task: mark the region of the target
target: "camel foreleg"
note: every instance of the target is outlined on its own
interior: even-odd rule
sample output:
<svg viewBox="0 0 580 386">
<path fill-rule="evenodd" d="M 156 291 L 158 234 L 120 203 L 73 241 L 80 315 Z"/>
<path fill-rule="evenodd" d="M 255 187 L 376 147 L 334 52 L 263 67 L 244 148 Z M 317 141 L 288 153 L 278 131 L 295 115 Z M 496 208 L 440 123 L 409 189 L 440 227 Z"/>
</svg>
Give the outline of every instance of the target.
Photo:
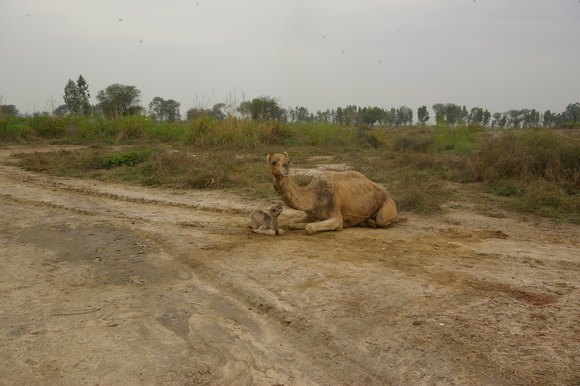
<svg viewBox="0 0 580 386">
<path fill-rule="evenodd" d="M 306 234 L 311 235 L 317 232 L 323 231 L 342 230 L 343 228 L 343 222 L 341 218 L 332 218 L 320 221 L 313 217 L 307 215 L 307 216 L 303 218 L 297 222 L 292 223 L 288 225 L 289 229 L 295 230 L 306 229 Z"/>
<path fill-rule="evenodd" d="M 298 230 L 305 229 L 309 224 L 314 222 L 318 220 L 317 219 L 308 215 L 295 222 L 288 224 L 288 228 L 292 230 Z"/>
<path fill-rule="evenodd" d="M 311 235 L 321 231 L 325 231 L 342 230 L 343 226 L 342 220 L 337 218 L 332 218 L 325 220 L 308 224 L 305 228 L 306 234 Z"/>
</svg>

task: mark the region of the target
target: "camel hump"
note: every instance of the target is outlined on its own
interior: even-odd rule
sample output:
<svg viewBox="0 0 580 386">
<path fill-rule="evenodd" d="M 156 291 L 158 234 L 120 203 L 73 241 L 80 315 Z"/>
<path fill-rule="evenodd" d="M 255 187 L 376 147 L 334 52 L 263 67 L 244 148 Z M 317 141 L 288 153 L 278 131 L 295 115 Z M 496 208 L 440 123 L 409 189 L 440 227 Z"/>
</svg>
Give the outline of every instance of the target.
<svg viewBox="0 0 580 386">
<path fill-rule="evenodd" d="M 348 186 L 353 193 L 359 190 L 367 192 L 373 191 L 374 192 L 381 191 L 388 195 L 385 188 L 379 184 L 369 179 L 361 173 L 356 171 L 346 171 L 342 172 L 335 172 L 333 179 L 334 179 L 336 184 Z"/>
</svg>

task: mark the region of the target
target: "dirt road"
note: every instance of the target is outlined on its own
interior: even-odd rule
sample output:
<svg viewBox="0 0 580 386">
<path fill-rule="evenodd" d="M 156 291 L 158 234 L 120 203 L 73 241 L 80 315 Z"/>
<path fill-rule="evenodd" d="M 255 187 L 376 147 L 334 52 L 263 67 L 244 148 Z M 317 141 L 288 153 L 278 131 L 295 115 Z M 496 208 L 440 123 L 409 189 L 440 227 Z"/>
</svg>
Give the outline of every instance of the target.
<svg viewBox="0 0 580 386">
<path fill-rule="evenodd" d="M 16 151 L 48 151 L 56 148 L 1 147 L 0 153 L 0 385 L 182 385 L 199 384 L 226 385 L 580 385 L 580 227 L 505 213 L 503 219 L 478 216 L 468 203 L 454 203 L 440 216 L 405 214 L 409 221 L 387 229 L 352 228 L 309 236 L 300 230 L 273 237 L 251 233 L 245 224 L 252 209 L 269 207 L 270 202 L 243 199 L 224 192 L 159 190 L 37 175 L 5 164 Z M 282 225 L 301 214 L 286 207 L 280 218 Z"/>
</svg>

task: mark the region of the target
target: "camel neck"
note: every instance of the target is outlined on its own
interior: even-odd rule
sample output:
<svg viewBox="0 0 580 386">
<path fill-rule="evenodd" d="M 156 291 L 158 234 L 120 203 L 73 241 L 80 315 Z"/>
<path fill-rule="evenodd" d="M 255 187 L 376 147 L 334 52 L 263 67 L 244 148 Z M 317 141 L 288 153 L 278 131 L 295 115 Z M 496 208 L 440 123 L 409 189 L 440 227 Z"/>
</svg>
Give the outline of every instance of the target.
<svg viewBox="0 0 580 386">
<path fill-rule="evenodd" d="M 284 202 L 291 208 L 298 210 L 308 210 L 310 209 L 304 199 L 303 195 L 304 189 L 297 186 L 292 179 L 288 176 L 281 175 L 275 177 L 274 180 L 275 189 L 281 197 Z"/>
<path fill-rule="evenodd" d="M 279 175 L 274 177 L 275 186 L 276 190 L 279 194 L 283 196 L 292 191 L 296 189 L 297 187 L 290 177 L 282 175 Z"/>
</svg>

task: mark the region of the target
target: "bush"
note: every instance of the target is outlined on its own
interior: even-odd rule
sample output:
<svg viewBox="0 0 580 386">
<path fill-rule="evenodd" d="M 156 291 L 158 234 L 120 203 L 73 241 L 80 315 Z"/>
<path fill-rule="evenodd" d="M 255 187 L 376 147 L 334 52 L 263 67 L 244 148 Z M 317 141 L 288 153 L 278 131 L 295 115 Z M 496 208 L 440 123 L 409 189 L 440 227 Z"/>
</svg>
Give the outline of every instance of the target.
<svg viewBox="0 0 580 386">
<path fill-rule="evenodd" d="M 63 118 L 55 117 L 44 114 L 36 114 L 30 121 L 30 127 L 37 132 L 39 136 L 49 139 L 60 138 L 65 134 L 65 127 Z"/>
<path fill-rule="evenodd" d="M 104 158 L 101 165 L 105 168 L 110 168 L 122 166 L 132 166 L 146 161 L 152 153 L 159 149 L 144 149 L 140 150 L 134 150 L 130 152 L 112 155 Z"/>
<path fill-rule="evenodd" d="M 146 125 L 145 128 L 147 136 L 150 140 L 159 142 L 164 143 L 182 143 L 186 137 L 187 133 L 187 129 L 186 125 L 178 121 L 168 123 L 170 122 L 158 122 Z"/>
<path fill-rule="evenodd" d="M 433 137 L 428 137 L 421 135 L 413 133 L 414 134 L 406 134 L 396 138 L 393 144 L 393 150 L 398 151 L 410 151 L 426 153 L 432 144 L 435 142 Z"/>
<path fill-rule="evenodd" d="M 521 197 L 510 204 L 512 208 L 521 212 L 553 217 L 567 218 L 576 222 L 580 221 L 578 214 L 580 214 L 580 194 L 571 195 L 567 194 L 565 190 L 552 183 L 541 179 L 537 179 L 525 185 L 523 191 L 517 192 Z"/>
<path fill-rule="evenodd" d="M 566 186 L 569 192 L 580 190 L 580 139 L 560 136 L 547 131 L 520 134 L 508 133 L 498 136 L 487 136 L 482 142 L 482 149 L 474 156 L 472 164 L 473 177 L 475 181 L 482 181 L 490 185 L 494 185 L 502 181 L 511 179 L 530 180 L 540 178 Z"/>
<path fill-rule="evenodd" d="M 464 154 L 468 154 L 479 148 L 479 144 L 478 140 L 485 131 L 485 129 L 477 125 L 472 125 L 466 126 L 464 125 L 452 127 L 448 125 L 439 125 L 437 129 L 436 145 L 438 150 L 444 152 L 450 152 Z"/>
<path fill-rule="evenodd" d="M 186 136 L 184 140 L 186 145 L 207 146 L 207 136 L 210 132 L 213 126 L 214 126 L 212 117 L 204 116 L 197 119 L 189 121 L 187 125 L 188 131 Z"/>
<path fill-rule="evenodd" d="M 285 142 L 285 146 L 310 146 L 334 149 L 339 149 L 356 144 L 356 140 L 357 136 L 356 131 L 351 128 L 346 127 L 342 127 L 338 124 L 317 122 L 310 122 L 303 124 L 293 124 L 292 126 L 295 130 L 295 135 Z"/>
<path fill-rule="evenodd" d="M 285 141 L 295 135 L 295 131 L 290 127 L 286 124 L 276 121 L 270 121 L 268 122 L 259 123 L 257 127 L 258 133 L 259 131 L 258 138 L 260 143 L 266 145 L 284 145 Z"/>
<path fill-rule="evenodd" d="M 29 142 L 33 140 L 35 136 L 35 131 L 23 123 L 21 123 L 22 119 L 18 119 L 14 120 L 0 120 L 0 141 L 5 142 L 16 142 L 20 143 L 25 142 Z"/>
<path fill-rule="evenodd" d="M 404 210 L 427 213 L 439 211 L 441 209 L 441 205 L 449 199 L 451 193 L 450 189 L 446 186 L 444 181 L 440 180 L 428 171 L 416 171 L 410 170 L 403 173 L 393 190 L 396 195 L 397 206 L 400 210 Z"/>
<path fill-rule="evenodd" d="M 119 131 L 116 141 L 137 140 L 147 139 L 147 134 L 145 130 L 145 126 L 149 119 L 143 116 L 133 115 L 123 116 L 117 124 Z"/>
<path fill-rule="evenodd" d="M 375 149 L 380 148 L 383 144 L 380 139 L 376 132 L 371 127 L 367 126 L 362 126 L 357 129 L 356 139 L 357 137 L 357 142 L 360 146 L 368 148 L 369 147 Z"/>
</svg>

